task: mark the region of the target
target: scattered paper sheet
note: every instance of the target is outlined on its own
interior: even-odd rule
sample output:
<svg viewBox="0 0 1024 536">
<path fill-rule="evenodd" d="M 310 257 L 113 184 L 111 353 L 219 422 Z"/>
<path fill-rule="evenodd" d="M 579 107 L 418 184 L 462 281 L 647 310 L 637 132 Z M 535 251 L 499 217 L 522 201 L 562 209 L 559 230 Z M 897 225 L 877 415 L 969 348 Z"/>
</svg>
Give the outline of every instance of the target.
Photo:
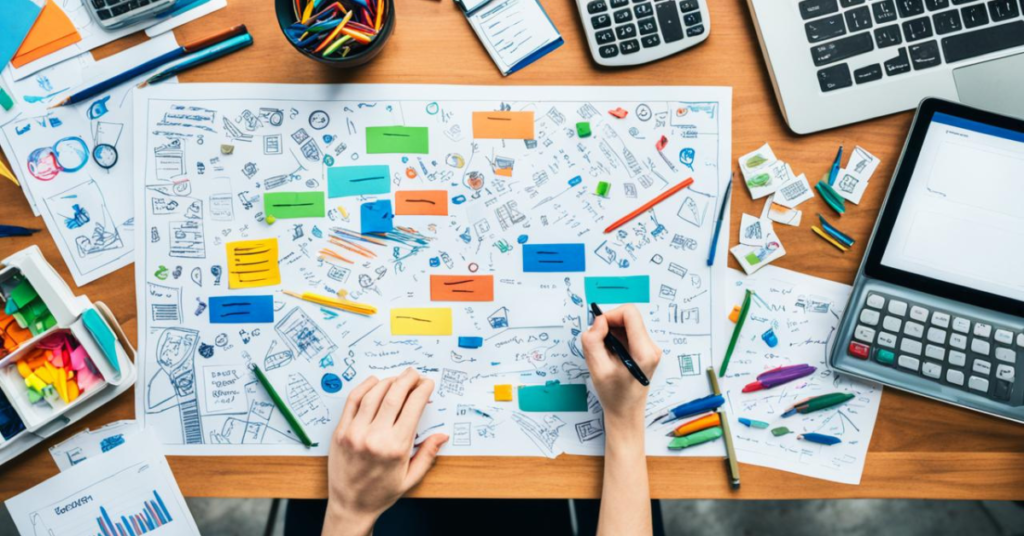
<svg viewBox="0 0 1024 536">
<path fill-rule="evenodd" d="M 6 505 L 20 534 L 24 536 L 58 534 L 138 534 L 159 529 L 159 533 L 171 536 L 198 536 L 199 532 L 159 445 L 151 433 L 142 432 L 121 447 L 64 471 L 43 483 L 7 501 Z"/>
<path fill-rule="evenodd" d="M 650 87 L 636 88 L 408 86 L 306 86 L 297 94 L 292 85 L 180 85 L 138 91 L 136 178 L 142 186 L 136 192 L 140 341 L 137 416 L 177 455 L 324 455 L 346 397 L 366 376 L 393 376 L 409 365 L 435 381 L 436 390 L 417 430 L 420 438 L 438 431 L 452 436 L 444 455 L 509 455 L 554 457 L 562 453 L 598 455 L 603 452 L 603 411 L 590 385 L 579 339 L 590 324 L 585 278 L 646 277 L 649 300 L 638 304 L 658 344 L 667 351 L 653 377 L 648 418 L 709 391 L 704 369 L 712 364 L 713 304 L 722 287 L 730 229 L 725 221 L 713 270 L 706 262 L 718 207 L 729 181 L 731 94 L 727 88 Z M 388 166 L 389 191 L 329 200 L 327 217 L 264 223 L 263 196 L 269 191 L 325 191 L 334 167 Z M 332 229 L 361 230 L 363 204 L 396 201 L 399 193 L 426 189 L 448 190 L 448 216 L 393 215 L 386 245 L 352 239 L 377 256 L 364 257 L 330 244 Z M 276 239 L 281 284 L 252 290 L 228 289 L 227 243 Z M 583 412 L 525 412 L 514 402 L 495 402 L 495 385 L 534 386 L 557 380 L 562 385 L 588 384 Z M 210 324 L 211 297 L 273 295 L 275 324 Z M 535 140 L 473 139 L 473 111 L 533 111 Z M 493 278 L 493 301 L 433 302 L 431 276 Z M 244 365 L 259 363 L 319 448 L 305 449 Z M 366 145 L 378 143 L 376 126 L 394 134 L 420 127 L 430 153 L 368 154 Z M 283 290 L 345 297 L 380 309 L 373 317 L 356 315 L 282 295 Z M 647 428 L 648 453 L 659 456 L 722 455 L 721 441 L 677 452 L 668 450 L 667 426 Z M 611 234 L 598 231 L 691 174 L 695 183 Z M 433 320 L 436 308 L 446 309 L 437 319 L 449 335 L 392 335 L 392 315 Z M 167 114 L 186 107 L 218 118 L 200 145 L 198 126 L 166 124 Z M 675 172 L 649 140 L 670 136 Z M 397 333 L 424 333 L 423 321 L 395 317 Z M 198 201 L 204 217 L 189 228 L 175 227 Z M 230 397 L 213 379 L 225 370 L 234 371 Z M 326 246 L 359 261 L 349 264 L 317 253 Z M 608 198 L 592 195 L 601 179 L 615 185 Z M 514 161 L 509 178 L 491 167 L 498 159 Z M 459 347 L 458 337 L 482 337 L 480 348 Z M 580 140 L 573 126 L 589 121 L 593 136 Z M 620 107 L 632 111 L 626 119 L 611 117 L 605 111 Z M 626 289 L 638 300 L 640 279 L 630 279 Z M 236 145 L 230 158 L 219 153 L 222 142 Z M 266 138 L 278 139 L 273 151 L 264 151 Z"/>
<path fill-rule="evenodd" d="M 47 1 L 34 25 L 11 62 L 16 67 L 20 67 L 54 52 L 79 42 L 81 38 L 72 22 L 54 0 Z"/>
<path fill-rule="evenodd" d="M 482 44 L 503 75 L 507 75 L 530 63 L 546 50 L 551 50 L 562 43 L 562 39 L 558 31 L 538 0 L 492 0 L 467 18 Z"/>
<path fill-rule="evenodd" d="M 741 303 L 747 288 L 755 292 L 750 311 L 726 374 L 721 380 L 739 461 L 837 482 L 859 485 L 882 394 L 882 386 L 838 374 L 828 367 L 828 358 L 840 319 L 849 299 L 851 287 L 776 267 L 768 267 L 755 276 L 747 277 L 735 270 L 728 271 L 732 282 L 727 298 L 717 309 L 716 315 L 725 318 L 734 304 Z M 774 367 L 807 364 L 818 368 L 812 375 L 769 389 L 743 393 L 743 387 L 756 380 L 757 375 Z M 801 400 L 833 392 L 853 393 L 857 396 L 845 404 L 821 411 L 784 417 L 783 413 Z M 800 433 L 818 433 L 841 438 L 841 443 L 829 447 L 796 439 Z M 740 417 L 769 423 L 765 429 L 747 427 L 739 422 Z M 770 328 L 778 341 L 777 347 L 771 348 L 761 336 Z M 732 326 L 718 338 L 722 344 L 727 344 Z M 772 429 L 787 427 L 791 433 L 775 436 Z"/>
<path fill-rule="evenodd" d="M 96 23 L 89 11 L 91 7 L 87 4 L 92 0 L 61 0 L 60 6 L 72 22 L 82 39 L 78 42 L 20 67 L 10 66 L 14 80 L 21 80 L 31 76 L 48 67 L 52 66 L 139 31 L 160 25 L 164 33 L 190 20 L 192 10 L 214 11 L 226 5 L 226 0 L 216 0 L 202 4 L 197 4 L 191 9 L 170 19 L 153 18 L 115 30 L 105 30 Z M 156 33 L 147 35 L 151 38 L 156 37 Z"/>
<path fill-rule="evenodd" d="M 167 34 L 95 63 L 73 60 L 62 64 L 43 80 L 38 78 L 39 92 L 28 90 L 32 86 L 18 84 L 19 112 L 0 127 L 0 142 L 30 201 L 42 215 L 77 285 L 82 286 L 131 263 L 134 257 L 134 213 L 131 202 L 134 185 L 131 163 L 133 137 L 131 129 L 132 107 L 131 90 L 139 80 L 131 81 L 85 102 L 52 110 L 46 109 L 53 100 L 65 97 L 75 90 L 68 83 L 85 87 L 177 47 L 173 34 Z M 110 170 L 100 167 L 93 150 L 100 143 L 111 145 L 118 161 Z"/>
<path fill-rule="evenodd" d="M 802 174 L 793 180 L 791 180 L 782 185 L 775 193 L 773 198 L 775 203 L 788 208 L 794 208 L 803 202 L 814 197 L 812 190 L 805 175 Z"/>
<path fill-rule="evenodd" d="M 89 459 L 95 458 L 107 452 L 123 445 L 142 431 L 137 422 L 132 419 L 110 423 L 96 430 L 87 429 L 58 444 L 51 447 L 49 451 L 60 471 L 64 471 Z"/>
<path fill-rule="evenodd" d="M 764 241 L 760 245 L 738 244 L 729 250 L 747 274 L 752 274 L 785 255 L 786 251 L 776 233 L 771 221 L 762 219 L 757 221 L 763 228 Z"/>
<path fill-rule="evenodd" d="M 878 159 L 858 145 L 851 154 L 846 168 L 841 169 L 833 189 L 843 198 L 855 204 L 859 204 L 871 178 L 880 163 Z"/>
</svg>

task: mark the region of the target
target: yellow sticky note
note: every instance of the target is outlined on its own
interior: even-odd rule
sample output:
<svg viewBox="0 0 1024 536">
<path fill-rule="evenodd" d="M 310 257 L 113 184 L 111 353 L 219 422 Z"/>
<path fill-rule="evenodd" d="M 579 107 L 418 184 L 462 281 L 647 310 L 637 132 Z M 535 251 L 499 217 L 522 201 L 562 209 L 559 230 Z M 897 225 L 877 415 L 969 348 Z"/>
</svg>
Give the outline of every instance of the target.
<svg viewBox="0 0 1024 536">
<path fill-rule="evenodd" d="M 513 401 L 513 390 L 511 384 L 500 384 L 494 386 L 494 400 L 498 402 L 509 402 Z"/>
<path fill-rule="evenodd" d="M 281 284 L 281 279 L 278 261 L 278 239 L 241 241 L 228 243 L 227 248 L 229 283 L 229 288 L 236 289 L 261 287 L 277 285 Z"/>
<path fill-rule="evenodd" d="M 453 332 L 453 317 L 451 308 L 400 308 L 391 310 L 391 335 L 432 336 L 450 336 Z"/>
<path fill-rule="evenodd" d="M 0 160 L 0 177 L 6 178 L 14 183 L 15 185 L 20 186 L 19 182 L 13 173 L 5 164 L 1 158 Z"/>
</svg>

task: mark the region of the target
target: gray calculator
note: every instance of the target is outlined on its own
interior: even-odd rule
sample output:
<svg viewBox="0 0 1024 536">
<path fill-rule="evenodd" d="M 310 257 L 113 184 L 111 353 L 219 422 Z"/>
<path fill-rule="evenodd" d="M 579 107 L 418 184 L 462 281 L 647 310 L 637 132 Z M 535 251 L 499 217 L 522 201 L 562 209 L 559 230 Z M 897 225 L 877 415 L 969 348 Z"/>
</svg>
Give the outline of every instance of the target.
<svg viewBox="0 0 1024 536">
<path fill-rule="evenodd" d="M 606 66 L 631 66 L 658 60 L 700 44 L 707 39 L 711 29 L 707 0 L 576 0 L 592 56 L 598 64 Z"/>
</svg>

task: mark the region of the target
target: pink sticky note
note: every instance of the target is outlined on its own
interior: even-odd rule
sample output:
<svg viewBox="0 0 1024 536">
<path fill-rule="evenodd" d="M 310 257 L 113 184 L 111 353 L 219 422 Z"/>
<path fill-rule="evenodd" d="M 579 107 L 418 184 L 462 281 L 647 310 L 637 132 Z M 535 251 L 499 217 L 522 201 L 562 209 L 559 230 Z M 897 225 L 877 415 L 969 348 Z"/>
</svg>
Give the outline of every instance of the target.
<svg viewBox="0 0 1024 536">
<path fill-rule="evenodd" d="M 76 371 L 79 371 L 86 367 L 86 362 L 88 355 L 83 346 L 80 346 L 72 351 L 70 355 L 71 368 Z"/>
</svg>

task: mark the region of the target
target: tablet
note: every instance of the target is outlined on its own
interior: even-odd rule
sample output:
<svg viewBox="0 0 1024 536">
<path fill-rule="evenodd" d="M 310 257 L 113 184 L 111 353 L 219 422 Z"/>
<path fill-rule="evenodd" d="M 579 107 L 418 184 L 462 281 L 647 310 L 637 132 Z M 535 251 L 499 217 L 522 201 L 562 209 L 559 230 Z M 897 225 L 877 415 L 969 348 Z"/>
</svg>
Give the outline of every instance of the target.
<svg viewBox="0 0 1024 536">
<path fill-rule="evenodd" d="M 1016 316 L 1024 316 L 1024 121 L 937 99 L 927 99 L 921 104 L 893 179 L 863 267 L 866 276 L 929 294 Z"/>
</svg>

